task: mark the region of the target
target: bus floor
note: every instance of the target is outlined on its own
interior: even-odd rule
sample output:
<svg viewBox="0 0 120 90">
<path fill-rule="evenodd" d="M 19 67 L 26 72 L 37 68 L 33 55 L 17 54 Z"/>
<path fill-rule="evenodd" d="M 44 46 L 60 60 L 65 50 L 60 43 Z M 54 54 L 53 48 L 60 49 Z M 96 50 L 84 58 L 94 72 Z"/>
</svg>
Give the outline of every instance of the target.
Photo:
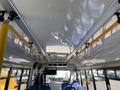
<svg viewBox="0 0 120 90">
<path fill-rule="evenodd" d="M 61 84 L 55 83 L 54 84 L 50 84 L 51 90 L 61 90 Z"/>
<path fill-rule="evenodd" d="M 111 88 L 111 90 L 120 90 L 120 81 L 112 80 L 110 80 Z M 97 90 L 106 90 L 105 81 L 104 80 L 100 81 L 102 80 L 98 81 L 96 81 Z M 52 83 L 50 84 L 51 90 L 61 90 L 61 84 L 59 83 L 53 83 L 55 84 Z M 93 83 L 89 84 L 89 90 L 94 90 L 93 85 Z M 19 90 L 25 90 L 26 88 L 26 84 L 22 84 L 21 87 L 21 89 Z M 85 88 L 85 85 L 84 86 Z"/>
</svg>

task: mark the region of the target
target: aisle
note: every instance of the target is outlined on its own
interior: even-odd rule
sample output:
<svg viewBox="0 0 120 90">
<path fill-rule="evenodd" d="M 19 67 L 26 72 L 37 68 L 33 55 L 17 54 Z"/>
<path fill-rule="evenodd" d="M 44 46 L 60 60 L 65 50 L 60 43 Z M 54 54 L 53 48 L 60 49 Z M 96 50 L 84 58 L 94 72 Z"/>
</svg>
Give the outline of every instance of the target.
<svg viewBox="0 0 120 90">
<path fill-rule="evenodd" d="M 51 90 L 61 90 L 61 84 L 50 84 Z"/>
</svg>

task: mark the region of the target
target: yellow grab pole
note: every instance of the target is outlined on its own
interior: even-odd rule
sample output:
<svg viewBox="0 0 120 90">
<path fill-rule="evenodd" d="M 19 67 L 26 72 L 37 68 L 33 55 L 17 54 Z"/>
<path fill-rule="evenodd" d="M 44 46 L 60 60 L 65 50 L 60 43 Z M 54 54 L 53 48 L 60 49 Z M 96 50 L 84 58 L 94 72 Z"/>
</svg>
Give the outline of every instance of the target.
<svg viewBox="0 0 120 90">
<path fill-rule="evenodd" d="M 4 55 L 5 47 L 7 39 L 8 29 L 8 22 L 4 21 L 3 20 L 2 25 L 0 31 L 0 74 L 1 72 L 2 66 L 4 59 Z"/>
<path fill-rule="evenodd" d="M 15 31 L 15 28 L 10 25 L 8 25 L 9 31 L 10 31 L 16 35 L 27 47 L 31 47 L 30 46 L 27 41 L 26 41 L 22 35 L 21 33 L 20 35 L 19 31 L 18 33 L 16 29 Z"/>
<path fill-rule="evenodd" d="M 107 29 L 102 32 L 104 33 L 102 33 L 92 41 L 89 43 L 88 47 L 89 47 L 95 43 L 101 38 L 111 31 L 118 25 L 120 24 L 116 22 L 118 21 L 115 22 Z M 79 52 L 82 52 L 86 50 L 86 46 L 85 48 L 84 48 Z"/>
</svg>

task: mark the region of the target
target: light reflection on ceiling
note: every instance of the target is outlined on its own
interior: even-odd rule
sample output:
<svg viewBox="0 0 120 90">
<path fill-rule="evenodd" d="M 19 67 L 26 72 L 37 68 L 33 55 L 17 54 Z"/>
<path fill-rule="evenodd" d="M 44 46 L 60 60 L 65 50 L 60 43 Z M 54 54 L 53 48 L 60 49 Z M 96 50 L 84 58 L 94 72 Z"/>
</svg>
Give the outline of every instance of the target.
<svg viewBox="0 0 120 90">
<path fill-rule="evenodd" d="M 35 35 L 36 37 L 39 41 L 40 45 L 44 48 L 47 46 L 64 45 L 70 47 L 76 48 L 80 43 L 87 33 L 93 26 L 96 22 L 101 16 L 108 7 L 114 0 L 12 0 L 15 5 L 32 31 Z"/>
</svg>

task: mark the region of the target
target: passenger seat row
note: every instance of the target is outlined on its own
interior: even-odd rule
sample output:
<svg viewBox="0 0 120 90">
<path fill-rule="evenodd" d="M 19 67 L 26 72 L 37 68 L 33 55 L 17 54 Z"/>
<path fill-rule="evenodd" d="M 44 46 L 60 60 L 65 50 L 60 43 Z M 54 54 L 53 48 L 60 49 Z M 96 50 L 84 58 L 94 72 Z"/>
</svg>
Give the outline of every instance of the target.
<svg viewBox="0 0 120 90">
<path fill-rule="evenodd" d="M 34 85 L 32 86 L 27 90 L 51 90 L 50 87 L 51 86 L 38 86 Z"/>
<path fill-rule="evenodd" d="M 79 81 L 73 81 L 73 83 L 67 82 L 63 82 L 62 86 L 62 90 L 88 90 L 84 87 L 81 87 Z"/>
</svg>

